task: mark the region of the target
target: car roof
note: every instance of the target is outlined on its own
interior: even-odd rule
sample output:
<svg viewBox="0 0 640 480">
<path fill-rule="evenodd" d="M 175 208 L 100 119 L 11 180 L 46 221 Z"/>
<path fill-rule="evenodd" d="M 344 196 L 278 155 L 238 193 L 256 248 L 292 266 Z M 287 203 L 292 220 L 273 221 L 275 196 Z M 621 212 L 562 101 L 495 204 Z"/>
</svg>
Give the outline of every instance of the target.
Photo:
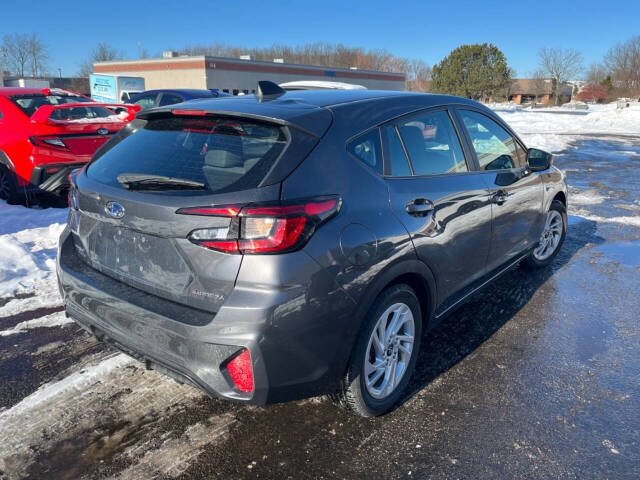
<svg viewBox="0 0 640 480">
<path fill-rule="evenodd" d="M 60 89 L 50 88 L 52 89 L 42 88 L 36 88 L 14 87 L 0 87 L 0 95 L 4 96 L 21 95 L 40 94 L 44 94 L 44 90 L 50 90 L 52 94 L 60 95 L 60 94 L 64 95 L 75 96 L 75 94 L 71 92 Z"/>
<path fill-rule="evenodd" d="M 148 90 L 140 92 L 135 95 L 139 95 L 151 93 L 174 93 L 188 95 L 195 95 L 199 96 L 204 95 L 209 96 L 213 96 L 213 94 L 210 90 L 200 89 L 156 89 L 152 90 Z"/>
<path fill-rule="evenodd" d="M 336 122 L 341 123 L 341 117 L 345 118 L 344 133 L 362 131 L 370 127 L 406 113 L 433 106 L 459 104 L 479 106 L 477 102 L 456 96 L 400 91 L 370 90 L 299 90 L 287 92 L 277 97 L 266 97 L 261 100 L 254 95 L 249 95 L 200 100 L 191 104 L 181 104 L 178 109 L 183 111 L 192 110 L 205 111 L 211 114 L 249 118 L 265 121 L 272 121 L 294 125 L 319 136 L 324 131 L 325 120 L 319 121 L 321 117 L 332 116 Z M 176 109 L 175 105 L 146 110 L 137 117 L 150 118 L 161 115 Z"/>
</svg>

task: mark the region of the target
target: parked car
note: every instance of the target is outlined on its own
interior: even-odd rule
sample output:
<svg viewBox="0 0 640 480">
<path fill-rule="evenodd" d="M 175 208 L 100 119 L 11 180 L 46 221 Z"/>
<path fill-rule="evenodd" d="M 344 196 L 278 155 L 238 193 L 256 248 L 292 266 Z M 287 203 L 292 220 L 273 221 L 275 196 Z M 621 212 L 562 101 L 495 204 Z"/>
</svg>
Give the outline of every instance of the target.
<svg viewBox="0 0 640 480">
<path fill-rule="evenodd" d="M 432 328 L 471 295 L 520 262 L 536 268 L 548 266 L 561 248 L 567 227 L 567 187 L 564 174 L 553 166 L 551 154 L 528 148 L 496 114 L 477 102 L 452 96 L 365 90 L 285 92 L 276 85 L 262 82 L 256 98 L 210 100 L 144 112 L 72 179 L 70 220 L 59 241 L 58 276 L 67 314 L 97 337 L 162 372 L 220 398 L 258 405 L 326 394 L 361 416 L 384 414 L 396 405 L 413 372 L 423 332 Z"/>
<path fill-rule="evenodd" d="M 171 105 L 195 99 L 206 98 L 216 98 L 232 95 L 221 92 L 215 89 L 210 90 L 204 89 L 160 89 L 158 90 L 151 90 L 139 93 L 131 97 L 130 102 L 140 106 L 143 111 L 154 107 Z"/>
<path fill-rule="evenodd" d="M 367 88 L 361 85 L 341 82 L 321 81 L 307 80 L 305 81 L 295 81 L 279 84 L 280 87 L 287 91 L 304 90 L 331 90 L 335 89 L 358 90 L 366 89 Z"/>
<path fill-rule="evenodd" d="M 69 172 L 87 163 L 95 151 L 113 135 L 134 118 L 138 106 L 116 105 L 127 110 L 117 115 L 110 104 L 96 103 L 87 97 L 60 89 L 0 88 L 0 198 L 16 203 L 32 194 L 66 194 Z"/>
</svg>

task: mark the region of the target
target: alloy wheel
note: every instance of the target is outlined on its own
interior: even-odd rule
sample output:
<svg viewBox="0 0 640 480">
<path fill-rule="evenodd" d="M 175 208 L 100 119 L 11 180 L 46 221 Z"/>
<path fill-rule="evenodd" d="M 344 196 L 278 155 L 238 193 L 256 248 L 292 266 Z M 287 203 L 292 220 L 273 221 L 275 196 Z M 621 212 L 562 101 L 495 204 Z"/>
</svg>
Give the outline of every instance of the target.
<svg viewBox="0 0 640 480">
<path fill-rule="evenodd" d="M 555 210 L 550 210 L 547 215 L 544 229 L 538 244 L 533 253 L 534 258 L 539 261 L 545 261 L 555 252 L 559 245 L 563 235 L 564 223 L 561 214 Z"/>
<path fill-rule="evenodd" d="M 364 370 L 364 380 L 367 391 L 372 397 L 379 400 L 387 397 L 395 391 L 407 370 L 414 350 L 415 328 L 415 319 L 409 306 L 403 303 L 395 303 L 385 310 L 376 323 L 370 336 L 365 355 Z"/>
</svg>

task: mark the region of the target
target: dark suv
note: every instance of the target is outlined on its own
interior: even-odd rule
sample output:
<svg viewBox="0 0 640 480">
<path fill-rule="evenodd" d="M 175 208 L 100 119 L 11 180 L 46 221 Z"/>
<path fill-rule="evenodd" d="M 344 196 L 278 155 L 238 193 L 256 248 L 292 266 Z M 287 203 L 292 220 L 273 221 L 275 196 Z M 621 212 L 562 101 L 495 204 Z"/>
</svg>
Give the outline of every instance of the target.
<svg viewBox="0 0 640 480">
<path fill-rule="evenodd" d="M 329 393 L 343 405 L 364 416 L 380 415 L 393 407 L 411 377 L 423 334 L 480 288 L 521 261 L 535 268 L 551 263 L 565 237 L 567 192 L 564 174 L 551 165 L 551 155 L 527 148 L 508 126 L 490 110 L 476 102 L 452 96 L 364 90 L 282 92 L 274 85 L 263 84 L 256 96 L 200 102 L 146 111 L 98 151 L 89 165 L 73 177 L 68 225 L 59 242 L 58 277 L 67 313 L 97 337 L 181 382 L 196 386 L 212 396 L 258 405 Z"/>
</svg>

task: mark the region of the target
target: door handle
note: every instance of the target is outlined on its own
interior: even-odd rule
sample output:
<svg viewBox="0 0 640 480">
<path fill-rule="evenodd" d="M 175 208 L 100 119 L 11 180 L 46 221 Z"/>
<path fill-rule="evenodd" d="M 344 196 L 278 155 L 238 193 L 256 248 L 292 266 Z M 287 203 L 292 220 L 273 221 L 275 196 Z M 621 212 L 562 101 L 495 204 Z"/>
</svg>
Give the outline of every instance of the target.
<svg viewBox="0 0 640 480">
<path fill-rule="evenodd" d="M 406 204 L 406 210 L 408 214 L 419 217 L 426 216 L 430 212 L 434 210 L 434 204 L 430 200 L 423 198 L 416 198 Z"/>
<path fill-rule="evenodd" d="M 510 193 L 509 193 L 504 190 L 498 190 L 493 196 L 491 199 L 492 203 L 494 203 L 498 205 L 501 205 L 505 203 L 510 195 Z"/>
</svg>

